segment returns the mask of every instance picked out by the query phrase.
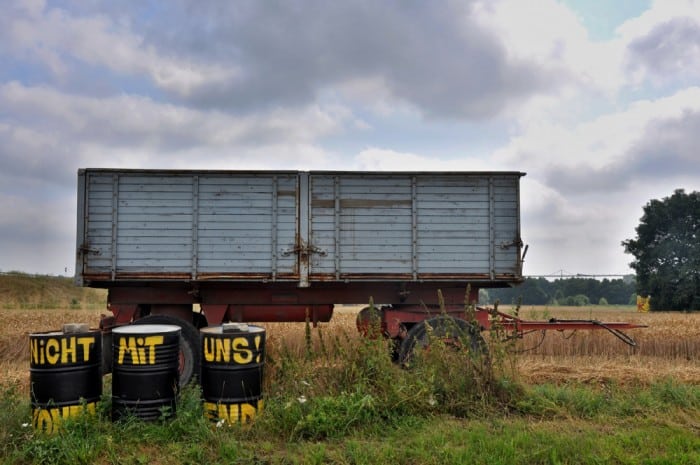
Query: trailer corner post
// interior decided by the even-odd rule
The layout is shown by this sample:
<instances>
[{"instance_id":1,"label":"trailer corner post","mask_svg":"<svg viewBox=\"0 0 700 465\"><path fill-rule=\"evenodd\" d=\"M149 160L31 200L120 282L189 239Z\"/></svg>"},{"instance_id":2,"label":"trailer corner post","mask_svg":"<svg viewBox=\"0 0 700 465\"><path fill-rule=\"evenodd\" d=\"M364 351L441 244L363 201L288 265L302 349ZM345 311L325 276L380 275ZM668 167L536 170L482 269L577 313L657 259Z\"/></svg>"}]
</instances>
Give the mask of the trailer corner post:
<instances>
[{"instance_id":1,"label":"trailer corner post","mask_svg":"<svg viewBox=\"0 0 700 465\"><path fill-rule=\"evenodd\" d=\"M490 175L488 178L488 194L489 228L489 272L491 281L495 281L495 268L496 264L495 249L495 200L494 177Z\"/></svg>"},{"instance_id":2,"label":"trailer corner post","mask_svg":"<svg viewBox=\"0 0 700 465\"><path fill-rule=\"evenodd\" d=\"M74 281L76 286L85 286L83 276L85 269L85 253L84 249L86 245L86 218L88 211L87 205L86 182L86 175L84 169L79 169L77 181L77 213L76 217L77 221L76 230L76 263L74 273Z\"/></svg>"},{"instance_id":3,"label":"trailer corner post","mask_svg":"<svg viewBox=\"0 0 700 465\"><path fill-rule=\"evenodd\" d=\"M310 287L309 277L310 255L309 237L310 233L310 229L309 225L310 219L310 209L309 172L299 172L299 178L298 201L298 234L296 247L298 255L299 277L298 287L302 288L306 288Z\"/></svg>"},{"instance_id":4,"label":"trailer corner post","mask_svg":"<svg viewBox=\"0 0 700 465\"><path fill-rule=\"evenodd\" d=\"M337 175L333 177L333 188L334 220L334 260L335 276L336 280L340 280L341 256L340 257L341 249L340 251L341 237L340 214L340 179Z\"/></svg>"}]
</instances>

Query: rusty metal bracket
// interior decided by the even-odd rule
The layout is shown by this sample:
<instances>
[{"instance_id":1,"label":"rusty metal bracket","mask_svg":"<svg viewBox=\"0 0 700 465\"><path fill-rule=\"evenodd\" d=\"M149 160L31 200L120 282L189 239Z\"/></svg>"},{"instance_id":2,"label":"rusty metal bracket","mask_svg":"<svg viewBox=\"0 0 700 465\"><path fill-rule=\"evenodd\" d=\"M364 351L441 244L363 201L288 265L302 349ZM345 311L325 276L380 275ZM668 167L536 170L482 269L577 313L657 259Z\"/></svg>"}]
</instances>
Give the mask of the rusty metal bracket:
<instances>
[{"instance_id":1,"label":"rusty metal bracket","mask_svg":"<svg viewBox=\"0 0 700 465\"><path fill-rule=\"evenodd\" d=\"M508 242L504 241L499 244L500 248L503 249L507 249L511 247L512 246L522 247L523 243L521 239L517 238L510 242Z\"/></svg>"},{"instance_id":2,"label":"rusty metal bracket","mask_svg":"<svg viewBox=\"0 0 700 465\"><path fill-rule=\"evenodd\" d=\"M79 247L79 251L84 254L101 255L101 250L99 249L91 248L85 245L83 245Z\"/></svg>"},{"instance_id":3,"label":"rusty metal bracket","mask_svg":"<svg viewBox=\"0 0 700 465\"><path fill-rule=\"evenodd\" d=\"M299 254L303 256L309 256L312 254L317 254L321 256L327 256L327 251L318 247L314 246L301 245L297 245L292 248L284 250L280 253L284 256L289 256L295 254Z\"/></svg>"}]
</instances>

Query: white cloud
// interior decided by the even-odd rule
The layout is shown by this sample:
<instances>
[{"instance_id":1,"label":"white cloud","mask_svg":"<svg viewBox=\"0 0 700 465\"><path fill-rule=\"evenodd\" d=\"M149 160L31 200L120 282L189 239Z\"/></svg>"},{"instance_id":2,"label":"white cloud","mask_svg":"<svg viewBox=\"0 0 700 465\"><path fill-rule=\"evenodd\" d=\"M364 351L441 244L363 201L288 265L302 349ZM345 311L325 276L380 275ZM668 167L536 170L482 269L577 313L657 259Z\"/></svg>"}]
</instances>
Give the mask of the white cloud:
<instances>
[{"instance_id":1,"label":"white cloud","mask_svg":"<svg viewBox=\"0 0 700 465\"><path fill-rule=\"evenodd\" d=\"M621 241L629 236L629 227L637 217L630 218L619 211L619 195L601 193L603 200L592 201L569 196L540 182L536 177L536 172L532 178L529 173L521 182L521 204L523 241L529 245L528 258L524 273L529 274L544 274L563 269L569 272L626 274L630 272L627 266L627 261L622 254Z\"/></svg>"},{"instance_id":2,"label":"white cloud","mask_svg":"<svg viewBox=\"0 0 700 465\"><path fill-rule=\"evenodd\" d=\"M635 101L617 110L582 121L543 119L523 122L520 133L505 146L495 151L494 158L505 164L512 163L529 174L522 182L523 239L531 245L526 273L548 273L562 268L579 273L627 273L631 257L624 255L620 242L632 238L644 204L653 198L669 196L675 188L684 187L689 191L700 189L700 157L696 154L700 142L700 87L688 87L665 97Z\"/></svg>"},{"instance_id":3,"label":"white cloud","mask_svg":"<svg viewBox=\"0 0 700 465\"><path fill-rule=\"evenodd\" d=\"M308 142L338 130L347 113L341 108L323 108L313 105L303 109L276 109L261 114L239 117L213 111L194 110L167 103L159 103L145 97L124 95L106 98L99 98L70 95L45 87L30 87L14 82L0 86L0 102L5 119L17 126L52 128L52 133L61 139L71 139L78 143L99 141L107 145L112 144L126 146L150 146L157 150L172 150L194 146L227 146L274 143L281 141L296 143Z\"/></svg>"},{"instance_id":4,"label":"white cloud","mask_svg":"<svg viewBox=\"0 0 700 465\"><path fill-rule=\"evenodd\" d=\"M123 167L220 168L225 169L254 168L290 168L296 163L312 166L316 163L323 163L327 152L316 145L316 139L337 131L348 114L343 108L311 105L303 109L276 109L263 113L239 117L218 112L195 110L155 101L145 97L125 95L103 98L66 94L48 87L29 87L16 81L0 85L0 192L22 192L29 197L48 196L46 185L69 186L72 193L77 168L86 166Z\"/></svg>"},{"instance_id":5,"label":"white cloud","mask_svg":"<svg viewBox=\"0 0 700 465\"><path fill-rule=\"evenodd\" d=\"M628 20L616 30L626 45L625 66L631 81L641 87L646 81L658 86L677 81L683 83L696 82L700 77L700 2L696 0L656 0L650 9L638 17Z\"/></svg>"},{"instance_id":6,"label":"white cloud","mask_svg":"<svg viewBox=\"0 0 700 465\"><path fill-rule=\"evenodd\" d=\"M635 18L631 18L626 21L616 29L616 33L628 42L638 37L646 35L655 28L658 24L666 22L675 18L682 17L695 20L700 20L700 3L696 0L655 0L650 8L639 16Z\"/></svg>"},{"instance_id":7,"label":"white cloud","mask_svg":"<svg viewBox=\"0 0 700 465\"><path fill-rule=\"evenodd\" d=\"M368 171L485 171L494 170L494 167L487 162L479 159L470 159L448 160L441 159L437 156L424 155L394 151L394 150L371 147L361 151L355 158L353 169Z\"/></svg>"},{"instance_id":8,"label":"white cloud","mask_svg":"<svg viewBox=\"0 0 700 465\"><path fill-rule=\"evenodd\" d=\"M523 180L523 236L531 245L528 272L547 272L562 268L580 272L623 272L630 257L623 257L619 241L630 237L646 200L670 194L674 188L698 189L700 130L700 8L698 1L659 0L647 12L620 25L613 40L592 41L581 19L557 0L391 3L360 0L349 2L200 2L184 0L158 10L150 3L45 2L26 0L8 4L0 22L0 160L0 214L17 205L24 217L2 219L0 257L32 255L24 237L31 231L53 245L51 229L58 227L62 238L72 231L75 169L86 166L104 167L210 169L334 169L434 171L517 170L529 173ZM55 246L72 251L71 243Z\"/></svg>"},{"instance_id":9,"label":"white cloud","mask_svg":"<svg viewBox=\"0 0 700 465\"><path fill-rule=\"evenodd\" d=\"M536 2L524 2L517 0L505 0L496 2L487 1L479 2L477 10L480 22L490 28L503 42L512 57L537 63L543 69L553 74L553 82L559 94L565 96L584 88L613 93L623 82L622 69L620 65L621 47L617 41L601 43L591 41L580 19L569 9L561 3L554 0L543 0ZM558 75L562 75L567 82L562 83Z\"/></svg>"},{"instance_id":10,"label":"white cloud","mask_svg":"<svg viewBox=\"0 0 700 465\"><path fill-rule=\"evenodd\" d=\"M300 5L253 2L246 4L208 4L184 2L158 12L144 25L136 10L125 9L119 16L109 15L109 6L90 8L82 15L68 9L50 6L14 17L3 36L8 52L20 60L28 57L52 72L54 79L67 85L80 76L80 68L86 65L116 81L120 75L140 79L146 76L155 87L190 104L236 111L273 105L306 105L328 88L341 87L353 82L382 83L372 90L395 104L409 105L428 117L477 119L496 115L513 105L518 106L533 94L544 93L563 84L560 67L542 71L528 57L506 56L499 37L474 18L470 5L447 1L428 4L403 3L392 5L360 0L346 3L329 3L306 0Z\"/></svg>"},{"instance_id":11,"label":"white cloud","mask_svg":"<svg viewBox=\"0 0 700 465\"><path fill-rule=\"evenodd\" d=\"M59 274L63 274L66 267L73 268L74 261L75 221L66 221L66 211L74 211L75 198L69 195L48 199L38 199L34 197L0 192L0 253L0 270L5 271L13 270Z\"/></svg>"},{"instance_id":12,"label":"white cloud","mask_svg":"<svg viewBox=\"0 0 700 465\"><path fill-rule=\"evenodd\" d=\"M512 139L508 145L495 153L496 158L507 162L523 164L527 170L541 173L538 177L547 179L547 174L569 172L574 177L599 173L609 169L620 170L624 168L637 175L653 176L654 172L644 173L644 167L637 165L642 162L643 146L651 143L647 137L650 131L669 123L700 112L700 88L695 87L680 91L671 96L650 101L635 102L622 111L603 115L591 121L585 121L571 127L561 125L554 121L535 122L527 126L524 133ZM694 137L697 130L692 127L680 128L680 134L674 134L682 139ZM679 156L689 162L697 160L691 152L683 151ZM668 156L661 151L656 157ZM619 177L625 176L623 172L616 172ZM548 179L556 185L557 179ZM596 181L589 181L593 185L599 185Z\"/></svg>"},{"instance_id":13,"label":"white cloud","mask_svg":"<svg viewBox=\"0 0 700 465\"><path fill-rule=\"evenodd\" d=\"M27 14L12 21L4 35L14 56L28 55L42 63L60 79L70 79L76 71L74 61L78 60L88 65L101 67L123 75L147 76L160 88L187 98L196 89L202 86L236 79L240 71L234 66L196 62L189 57L166 56L160 53L141 36L129 29L127 25L121 24L104 15L81 17L70 15L67 11L57 8L48 8L39 2L27 9Z\"/></svg>"}]
</instances>

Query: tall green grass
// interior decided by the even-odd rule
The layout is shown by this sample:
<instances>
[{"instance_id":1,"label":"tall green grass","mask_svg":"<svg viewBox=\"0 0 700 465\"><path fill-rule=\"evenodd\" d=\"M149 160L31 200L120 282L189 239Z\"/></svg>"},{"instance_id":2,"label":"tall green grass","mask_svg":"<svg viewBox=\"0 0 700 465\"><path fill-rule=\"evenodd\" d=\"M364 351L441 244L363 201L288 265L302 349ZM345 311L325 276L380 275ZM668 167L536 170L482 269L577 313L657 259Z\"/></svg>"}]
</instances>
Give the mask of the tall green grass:
<instances>
[{"instance_id":1,"label":"tall green grass","mask_svg":"<svg viewBox=\"0 0 700 465\"><path fill-rule=\"evenodd\" d=\"M97 416L83 416L66 420L56 435L35 434L29 425L30 403L11 386L0 386L0 460L7 464L195 464L210 463L261 464L319 463L360 464L445 464L449 463L524 464L610 463L615 464L695 464L700 460L700 437L697 433L697 420L700 416L700 387L684 385L668 380L647 387L587 386L583 385L555 386L548 385L525 389L508 411L462 417L433 411L413 410L410 403L400 412L398 406L382 406L368 394L352 391L336 396L322 396L304 402L276 391L267 397L268 408L252 426L216 427L204 418L198 386L191 385L181 391L175 419L146 423L132 418L115 424L109 420L109 395L101 399Z\"/></svg>"},{"instance_id":2,"label":"tall green grass","mask_svg":"<svg viewBox=\"0 0 700 465\"><path fill-rule=\"evenodd\" d=\"M420 417L445 414L460 417L480 417L496 411L502 411L515 404L523 390L510 378L498 377L493 365L486 354L472 354L465 350L458 350L436 338L427 350L416 352L408 369L391 361L392 342L379 337L358 338L355 334L338 331L327 337L320 329L311 333L308 326L303 347L298 346L297 339L272 341L266 367L268 374L266 386L269 398L260 426L271 433L290 439L318 439L342 437L360 425L376 425L379 429L399 423L406 417Z\"/></svg>"}]
</instances>

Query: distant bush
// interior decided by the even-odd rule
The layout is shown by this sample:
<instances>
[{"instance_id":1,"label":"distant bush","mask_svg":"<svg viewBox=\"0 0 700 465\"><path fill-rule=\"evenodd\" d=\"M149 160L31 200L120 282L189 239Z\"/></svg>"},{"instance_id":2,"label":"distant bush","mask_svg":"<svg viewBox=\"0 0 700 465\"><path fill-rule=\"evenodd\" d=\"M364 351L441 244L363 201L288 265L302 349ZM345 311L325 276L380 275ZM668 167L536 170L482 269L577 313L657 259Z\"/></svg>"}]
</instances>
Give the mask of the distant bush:
<instances>
[{"instance_id":1,"label":"distant bush","mask_svg":"<svg viewBox=\"0 0 700 465\"><path fill-rule=\"evenodd\" d=\"M636 307L637 299L637 295L636 293L632 293L630 296L628 303L628 305L635 305Z\"/></svg>"},{"instance_id":2,"label":"distant bush","mask_svg":"<svg viewBox=\"0 0 700 465\"><path fill-rule=\"evenodd\" d=\"M636 301L630 302L629 295L635 292L635 285L634 278L630 276L624 279L615 279L573 278L549 280L542 278L526 278L523 283L512 288L494 289L489 289L490 302L498 301L507 304L516 304L521 297L523 305L577 305L573 302L567 303L568 296L574 297L580 295L588 296L589 302L599 302L603 296L610 305L634 305Z\"/></svg>"}]
</instances>

